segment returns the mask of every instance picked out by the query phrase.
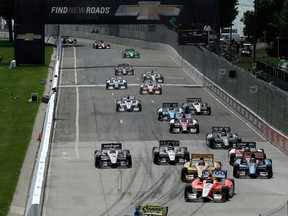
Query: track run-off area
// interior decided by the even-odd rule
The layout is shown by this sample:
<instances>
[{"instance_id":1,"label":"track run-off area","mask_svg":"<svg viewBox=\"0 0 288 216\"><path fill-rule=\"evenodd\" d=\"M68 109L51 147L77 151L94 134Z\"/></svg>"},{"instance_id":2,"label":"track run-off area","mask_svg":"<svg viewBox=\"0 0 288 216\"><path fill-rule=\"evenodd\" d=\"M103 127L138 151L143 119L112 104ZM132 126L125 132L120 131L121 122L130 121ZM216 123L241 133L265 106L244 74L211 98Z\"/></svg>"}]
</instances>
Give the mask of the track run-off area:
<instances>
[{"instance_id":1,"label":"track run-off area","mask_svg":"<svg viewBox=\"0 0 288 216\"><path fill-rule=\"evenodd\" d=\"M79 40L77 45L64 45L63 50L54 131L50 156L50 162L46 184L42 216L124 216L133 215L134 208L139 205L164 205L169 207L168 216L204 216L209 215L218 216L243 215L247 216L258 215L277 208L288 200L288 157L264 140L261 135L248 124L236 115L209 92L198 84L191 76L179 67L170 55L162 51L143 49L123 45L111 44L111 49L93 49L91 40ZM245 141L256 141L258 147L264 148L268 158L272 158L274 175L272 179L235 179L235 196L225 203L184 202L184 188L187 183L183 183L180 178L182 165L154 165L152 159L152 148L159 145L159 140L170 139L180 140L180 146L187 146L189 153L213 153L215 161L222 161L222 169L228 170L228 177L232 178L233 167L228 164L228 151L223 149L209 149L205 143L205 135L211 132L212 126L228 126ZM189 96L200 98L211 106L212 112L211 116L193 116L200 122L200 134L169 134L169 122L159 122L157 118L157 109L161 107L163 102L178 102L181 106ZM97 169L94 165L94 150L100 150L101 143L121 142L124 149L129 149L132 156L133 168L120 168ZM140 75L150 68L164 75L163 95L139 95ZM105 85L107 79L114 74L114 68L120 63L129 62L134 68L135 76L122 76L128 83L128 90L106 90ZM133 95L142 102L142 112L116 112L115 101L126 95ZM140 54L140 59L122 59L122 51L126 48L135 48Z\"/></svg>"}]
</instances>

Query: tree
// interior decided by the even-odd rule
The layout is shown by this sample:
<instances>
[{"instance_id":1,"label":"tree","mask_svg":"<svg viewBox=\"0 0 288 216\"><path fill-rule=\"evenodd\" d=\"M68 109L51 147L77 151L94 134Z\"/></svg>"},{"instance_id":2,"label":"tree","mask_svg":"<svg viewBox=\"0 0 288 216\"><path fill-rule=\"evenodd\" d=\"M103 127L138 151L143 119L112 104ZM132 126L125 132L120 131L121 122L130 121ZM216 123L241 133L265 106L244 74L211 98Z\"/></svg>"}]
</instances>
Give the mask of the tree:
<instances>
[{"instance_id":1,"label":"tree","mask_svg":"<svg viewBox=\"0 0 288 216\"><path fill-rule=\"evenodd\" d=\"M9 33L9 39L12 43L13 42L12 21L15 17L15 12L14 14L15 8L15 0L0 0L0 16L2 16L7 22Z\"/></svg>"},{"instance_id":2,"label":"tree","mask_svg":"<svg viewBox=\"0 0 288 216\"><path fill-rule=\"evenodd\" d=\"M231 27L233 22L238 14L238 0L219 0L220 4L220 27Z\"/></svg>"}]
</instances>

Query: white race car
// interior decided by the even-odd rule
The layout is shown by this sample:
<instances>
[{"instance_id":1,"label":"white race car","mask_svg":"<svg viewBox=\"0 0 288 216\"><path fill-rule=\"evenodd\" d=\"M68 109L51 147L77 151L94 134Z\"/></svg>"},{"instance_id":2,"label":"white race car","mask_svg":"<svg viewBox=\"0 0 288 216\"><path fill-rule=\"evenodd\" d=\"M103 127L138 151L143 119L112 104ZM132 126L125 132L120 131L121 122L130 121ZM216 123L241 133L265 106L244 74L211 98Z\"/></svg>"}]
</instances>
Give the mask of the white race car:
<instances>
[{"instance_id":1,"label":"white race car","mask_svg":"<svg viewBox=\"0 0 288 216\"><path fill-rule=\"evenodd\" d=\"M122 150L122 144L120 143L105 143L101 144L101 150L95 150L94 155L94 163L96 168L109 167L116 168L122 166L124 166L130 168L132 167L132 158L129 150Z\"/></svg>"},{"instance_id":2,"label":"white race car","mask_svg":"<svg viewBox=\"0 0 288 216\"><path fill-rule=\"evenodd\" d=\"M127 81L125 80L120 76L111 76L109 80L106 80L106 88L107 90L112 89L126 89L128 88Z\"/></svg>"},{"instance_id":3,"label":"white race car","mask_svg":"<svg viewBox=\"0 0 288 216\"><path fill-rule=\"evenodd\" d=\"M116 111L118 112L122 112L126 111L130 112L134 111L135 112L141 112L142 110L142 106L141 101L136 99L135 96L131 96L130 95L126 96L122 96L121 99L116 101Z\"/></svg>"},{"instance_id":4,"label":"white race car","mask_svg":"<svg viewBox=\"0 0 288 216\"><path fill-rule=\"evenodd\" d=\"M153 159L153 163L158 165L159 164L165 163L172 164L174 165L178 163L183 164L191 159L190 158L190 157L187 147L180 147L180 141L176 140L160 140L159 143L159 147L153 147L152 153Z\"/></svg>"},{"instance_id":5,"label":"white race car","mask_svg":"<svg viewBox=\"0 0 288 216\"><path fill-rule=\"evenodd\" d=\"M203 103L202 100L202 98L187 98L186 104L185 102L182 106L182 107L185 112L185 113L189 113L193 115L200 115L202 114L207 115L211 115L211 108L207 103Z\"/></svg>"}]
</instances>

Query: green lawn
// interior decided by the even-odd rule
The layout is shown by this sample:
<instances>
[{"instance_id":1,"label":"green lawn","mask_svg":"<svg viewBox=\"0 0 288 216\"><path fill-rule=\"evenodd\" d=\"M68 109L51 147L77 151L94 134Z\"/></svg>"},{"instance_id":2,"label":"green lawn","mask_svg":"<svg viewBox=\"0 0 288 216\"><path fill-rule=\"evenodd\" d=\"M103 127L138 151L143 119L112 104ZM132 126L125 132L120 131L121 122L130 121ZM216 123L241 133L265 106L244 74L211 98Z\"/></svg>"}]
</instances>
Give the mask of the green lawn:
<instances>
[{"instance_id":1,"label":"green lawn","mask_svg":"<svg viewBox=\"0 0 288 216\"><path fill-rule=\"evenodd\" d=\"M11 203L27 148L29 144L36 115L39 107L39 103L29 103L28 101L32 93L36 92L40 97L44 92L44 85L41 81L46 81L48 71L48 67L50 63L53 50L53 46L47 45L45 49L45 65L20 65L10 71L8 68L11 61L14 57L14 51L13 44L7 41L0 41L0 56L2 56L2 62L0 65L0 99L1 97L0 108L1 112L0 117L0 196L0 216L6 216L8 212Z\"/></svg>"}]
</instances>

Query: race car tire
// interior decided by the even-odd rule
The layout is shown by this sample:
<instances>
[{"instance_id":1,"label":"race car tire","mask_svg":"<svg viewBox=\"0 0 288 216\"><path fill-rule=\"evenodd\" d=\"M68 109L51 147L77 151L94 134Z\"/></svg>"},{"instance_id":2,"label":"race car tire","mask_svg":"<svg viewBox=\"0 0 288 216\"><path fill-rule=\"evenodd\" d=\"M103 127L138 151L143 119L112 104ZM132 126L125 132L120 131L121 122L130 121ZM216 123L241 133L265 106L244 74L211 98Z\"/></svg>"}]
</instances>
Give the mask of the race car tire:
<instances>
[{"instance_id":1,"label":"race car tire","mask_svg":"<svg viewBox=\"0 0 288 216\"><path fill-rule=\"evenodd\" d=\"M162 112L159 112L158 115L158 119L159 121L163 121L163 119L162 114L163 116Z\"/></svg>"},{"instance_id":2,"label":"race car tire","mask_svg":"<svg viewBox=\"0 0 288 216\"><path fill-rule=\"evenodd\" d=\"M131 75L134 75L134 70L132 70L131 73Z\"/></svg>"},{"instance_id":3,"label":"race car tire","mask_svg":"<svg viewBox=\"0 0 288 216\"><path fill-rule=\"evenodd\" d=\"M207 108L208 112L208 115L211 115L211 107L209 107Z\"/></svg>"},{"instance_id":4,"label":"race car tire","mask_svg":"<svg viewBox=\"0 0 288 216\"><path fill-rule=\"evenodd\" d=\"M95 167L97 168L101 168L101 155L97 155L96 157L95 155Z\"/></svg>"},{"instance_id":5,"label":"race car tire","mask_svg":"<svg viewBox=\"0 0 288 216\"><path fill-rule=\"evenodd\" d=\"M127 56L125 52L123 55L123 58L126 58Z\"/></svg>"},{"instance_id":6,"label":"race car tire","mask_svg":"<svg viewBox=\"0 0 288 216\"><path fill-rule=\"evenodd\" d=\"M187 106L185 106L184 110L185 114L189 114L189 107Z\"/></svg>"},{"instance_id":7,"label":"race car tire","mask_svg":"<svg viewBox=\"0 0 288 216\"><path fill-rule=\"evenodd\" d=\"M109 84L107 82L106 84L106 88L108 91L109 87Z\"/></svg>"},{"instance_id":8,"label":"race car tire","mask_svg":"<svg viewBox=\"0 0 288 216\"><path fill-rule=\"evenodd\" d=\"M140 88L140 92L139 90L140 95L143 95L143 88Z\"/></svg>"},{"instance_id":9,"label":"race car tire","mask_svg":"<svg viewBox=\"0 0 288 216\"><path fill-rule=\"evenodd\" d=\"M162 95L162 87L159 91L159 95Z\"/></svg>"},{"instance_id":10,"label":"race car tire","mask_svg":"<svg viewBox=\"0 0 288 216\"><path fill-rule=\"evenodd\" d=\"M128 87L127 83L124 83L125 90L126 89L128 89Z\"/></svg>"},{"instance_id":11,"label":"race car tire","mask_svg":"<svg viewBox=\"0 0 288 216\"><path fill-rule=\"evenodd\" d=\"M139 53L136 57L135 55L136 58L140 58L140 54Z\"/></svg>"},{"instance_id":12,"label":"race car tire","mask_svg":"<svg viewBox=\"0 0 288 216\"><path fill-rule=\"evenodd\" d=\"M120 108L120 104L116 104L116 111L119 112Z\"/></svg>"},{"instance_id":13,"label":"race car tire","mask_svg":"<svg viewBox=\"0 0 288 216\"><path fill-rule=\"evenodd\" d=\"M233 193L231 197L229 194L229 198L232 198L235 193L235 188L236 188L235 184L235 180L233 179L227 179L230 180L232 182L233 186Z\"/></svg>"},{"instance_id":14,"label":"race car tire","mask_svg":"<svg viewBox=\"0 0 288 216\"><path fill-rule=\"evenodd\" d=\"M198 124L196 127L196 134L199 134L200 133L200 129Z\"/></svg>"},{"instance_id":15,"label":"race car tire","mask_svg":"<svg viewBox=\"0 0 288 216\"><path fill-rule=\"evenodd\" d=\"M181 180L182 182L186 182L187 180L186 181L186 177L188 174L188 169L185 167L183 167L181 171Z\"/></svg>"},{"instance_id":16,"label":"race car tire","mask_svg":"<svg viewBox=\"0 0 288 216\"><path fill-rule=\"evenodd\" d=\"M237 138L237 143L238 143L242 142L242 138Z\"/></svg>"},{"instance_id":17,"label":"race car tire","mask_svg":"<svg viewBox=\"0 0 288 216\"><path fill-rule=\"evenodd\" d=\"M184 194L184 198L186 202L187 202L191 201L189 199L189 194L192 193L193 190L192 185L189 184L185 186Z\"/></svg>"},{"instance_id":18,"label":"race car tire","mask_svg":"<svg viewBox=\"0 0 288 216\"><path fill-rule=\"evenodd\" d=\"M266 166L267 172L267 178L269 178L269 179L273 177L273 173L272 166L273 165L269 164Z\"/></svg>"},{"instance_id":19,"label":"race car tire","mask_svg":"<svg viewBox=\"0 0 288 216\"><path fill-rule=\"evenodd\" d=\"M170 133L174 133L174 126L172 125L170 125L169 130Z\"/></svg>"},{"instance_id":20,"label":"race car tire","mask_svg":"<svg viewBox=\"0 0 288 216\"><path fill-rule=\"evenodd\" d=\"M234 164L236 157L235 153L231 153L229 159L229 164L232 165Z\"/></svg>"},{"instance_id":21,"label":"race car tire","mask_svg":"<svg viewBox=\"0 0 288 216\"><path fill-rule=\"evenodd\" d=\"M128 152L128 154L126 156L127 163L127 167L130 168L132 167L132 158L130 152Z\"/></svg>"},{"instance_id":22,"label":"race car tire","mask_svg":"<svg viewBox=\"0 0 288 216\"><path fill-rule=\"evenodd\" d=\"M159 165L159 152L154 152L153 157L153 163L157 165Z\"/></svg>"},{"instance_id":23,"label":"race car tire","mask_svg":"<svg viewBox=\"0 0 288 216\"><path fill-rule=\"evenodd\" d=\"M235 178L239 178L239 173L238 173L240 165L239 167L239 164L234 164L233 171L233 177Z\"/></svg>"},{"instance_id":24,"label":"race car tire","mask_svg":"<svg viewBox=\"0 0 288 216\"><path fill-rule=\"evenodd\" d=\"M139 104L139 112L143 111L142 110L142 104Z\"/></svg>"},{"instance_id":25,"label":"race car tire","mask_svg":"<svg viewBox=\"0 0 288 216\"><path fill-rule=\"evenodd\" d=\"M229 188L227 186L223 186L222 189L222 201L225 202L229 200Z\"/></svg>"},{"instance_id":26,"label":"race car tire","mask_svg":"<svg viewBox=\"0 0 288 216\"><path fill-rule=\"evenodd\" d=\"M214 140L212 139L206 139L206 144L209 148L214 149Z\"/></svg>"},{"instance_id":27,"label":"race car tire","mask_svg":"<svg viewBox=\"0 0 288 216\"><path fill-rule=\"evenodd\" d=\"M77 40L75 38L73 41L74 44L77 44Z\"/></svg>"},{"instance_id":28,"label":"race car tire","mask_svg":"<svg viewBox=\"0 0 288 216\"><path fill-rule=\"evenodd\" d=\"M184 158L187 162L190 161L190 155L188 151L186 150L184 154Z\"/></svg>"}]
</instances>

